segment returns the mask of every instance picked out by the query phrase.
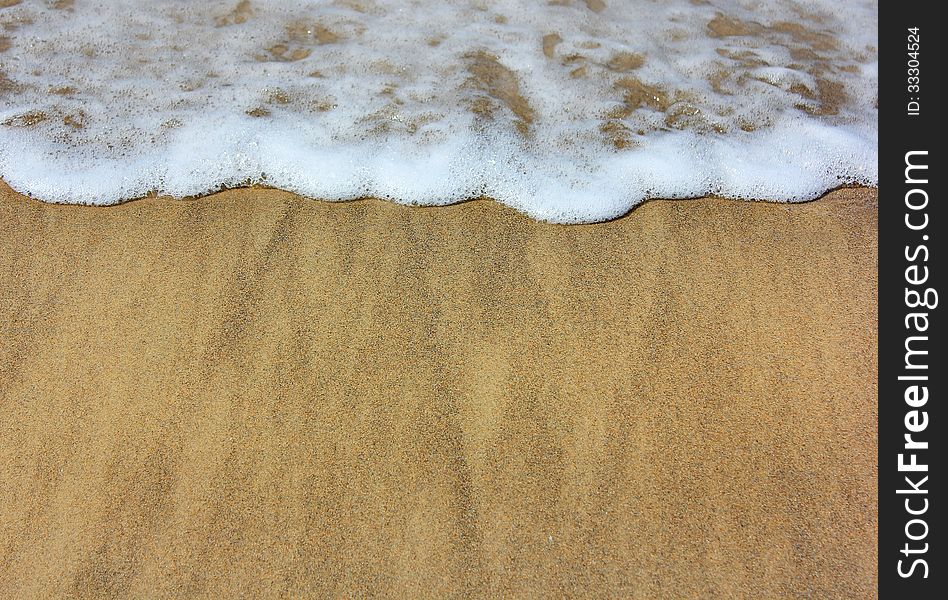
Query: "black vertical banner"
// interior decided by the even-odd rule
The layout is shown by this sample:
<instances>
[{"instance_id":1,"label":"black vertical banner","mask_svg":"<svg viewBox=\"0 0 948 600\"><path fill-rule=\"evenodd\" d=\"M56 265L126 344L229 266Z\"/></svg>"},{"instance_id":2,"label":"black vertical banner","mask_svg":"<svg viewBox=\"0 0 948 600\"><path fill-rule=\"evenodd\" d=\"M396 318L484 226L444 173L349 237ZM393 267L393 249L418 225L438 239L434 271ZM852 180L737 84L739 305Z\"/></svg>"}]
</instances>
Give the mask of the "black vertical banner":
<instances>
[{"instance_id":1,"label":"black vertical banner","mask_svg":"<svg viewBox=\"0 0 948 600\"><path fill-rule=\"evenodd\" d=\"M924 598L943 597L948 589L944 549L948 536L943 527L947 496L934 490L946 488L944 449L948 436L943 405L948 387L948 363L945 359L945 311L940 305L948 264L944 259L945 214L942 209L944 168L941 146L948 134L942 125L945 99L940 97L945 31L934 12L939 3L882 1L880 6L879 55L879 124L880 128L879 239L879 582L881 598Z\"/></svg>"}]
</instances>

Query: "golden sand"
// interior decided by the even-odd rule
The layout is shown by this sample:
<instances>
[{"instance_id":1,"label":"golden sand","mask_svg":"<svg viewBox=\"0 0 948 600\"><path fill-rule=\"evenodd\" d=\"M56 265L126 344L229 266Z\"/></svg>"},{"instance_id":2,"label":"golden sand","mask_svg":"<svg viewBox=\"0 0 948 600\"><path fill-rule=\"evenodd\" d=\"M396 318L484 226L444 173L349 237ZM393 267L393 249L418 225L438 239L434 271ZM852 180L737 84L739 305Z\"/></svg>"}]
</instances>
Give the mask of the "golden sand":
<instances>
[{"instance_id":1,"label":"golden sand","mask_svg":"<svg viewBox=\"0 0 948 600\"><path fill-rule=\"evenodd\" d=\"M843 189L811 204L781 205L711 199L649 202L616 222L584 226L543 225L488 200L438 208L411 208L370 200L331 205L272 190L239 189L192 201L148 199L109 208L54 206L29 200L0 186L0 597L443 597L451 595L545 597L865 597L874 595L876 576L876 244L877 192Z\"/></svg>"}]
</instances>

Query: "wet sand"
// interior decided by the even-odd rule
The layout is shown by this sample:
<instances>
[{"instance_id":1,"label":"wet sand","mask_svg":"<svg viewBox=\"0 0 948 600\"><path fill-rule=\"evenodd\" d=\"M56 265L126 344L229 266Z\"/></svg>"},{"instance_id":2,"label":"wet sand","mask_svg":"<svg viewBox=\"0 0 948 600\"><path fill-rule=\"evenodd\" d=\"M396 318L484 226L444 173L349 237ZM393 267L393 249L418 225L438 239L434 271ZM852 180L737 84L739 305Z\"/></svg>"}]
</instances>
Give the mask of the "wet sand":
<instances>
[{"instance_id":1,"label":"wet sand","mask_svg":"<svg viewBox=\"0 0 948 600\"><path fill-rule=\"evenodd\" d=\"M25 199L0 184L0 597L546 596L672 598L808 596L850 598L876 595L876 191L871 189L840 190L810 204L786 205L708 199L648 202L620 220L596 225L560 226L538 223L488 200L437 208L409 208L372 200L336 204L308 201L278 190L239 189L192 201L147 199L109 208L54 206Z\"/></svg>"}]
</instances>

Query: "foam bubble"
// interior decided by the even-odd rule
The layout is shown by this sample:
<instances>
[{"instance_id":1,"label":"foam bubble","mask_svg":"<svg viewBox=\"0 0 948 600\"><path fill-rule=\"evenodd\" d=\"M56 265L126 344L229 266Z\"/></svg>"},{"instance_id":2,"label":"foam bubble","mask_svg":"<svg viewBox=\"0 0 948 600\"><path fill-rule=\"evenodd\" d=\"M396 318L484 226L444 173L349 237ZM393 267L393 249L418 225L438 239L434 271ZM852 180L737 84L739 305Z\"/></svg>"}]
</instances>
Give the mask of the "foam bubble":
<instances>
[{"instance_id":1,"label":"foam bubble","mask_svg":"<svg viewBox=\"0 0 948 600\"><path fill-rule=\"evenodd\" d=\"M739 198L799 201L845 183L877 183L876 2L852 0L843 12L833 1L667 1L443 2L346 0L189 2L166 0L75 0L71 2L23 2L0 9L0 176L17 189L52 202L110 204L155 192L184 197L251 182L268 184L315 198L341 200L370 195L412 204L444 204L486 194L536 218L559 222L590 222L618 216L648 197L684 198L712 193Z\"/></svg>"}]
</instances>

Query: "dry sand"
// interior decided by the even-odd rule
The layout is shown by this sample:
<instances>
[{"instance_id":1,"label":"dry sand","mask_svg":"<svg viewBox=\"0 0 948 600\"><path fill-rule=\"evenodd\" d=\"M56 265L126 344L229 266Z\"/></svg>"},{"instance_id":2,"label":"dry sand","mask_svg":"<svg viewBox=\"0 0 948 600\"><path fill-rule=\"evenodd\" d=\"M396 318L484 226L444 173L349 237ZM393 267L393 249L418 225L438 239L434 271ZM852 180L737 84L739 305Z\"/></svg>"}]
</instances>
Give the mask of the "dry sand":
<instances>
[{"instance_id":1,"label":"dry sand","mask_svg":"<svg viewBox=\"0 0 948 600\"><path fill-rule=\"evenodd\" d=\"M451 595L674 597L873 596L876 579L876 246L877 192L869 189L841 190L811 204L781 205L711 199L650 202L615 222L585 226L542 225L488 200L421 210L371 200L337 204L308 201L278 190L240 189L193 201L142 200L111 208L52 206L27 200L0 183L0 597L359 596L440 597Z\"/></svg>"}]
</instances>

